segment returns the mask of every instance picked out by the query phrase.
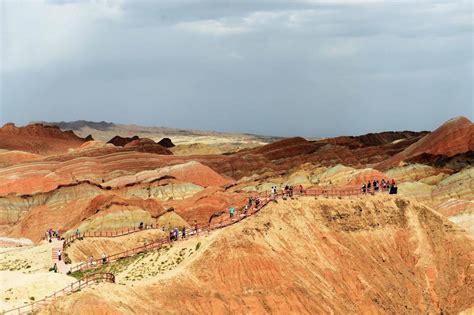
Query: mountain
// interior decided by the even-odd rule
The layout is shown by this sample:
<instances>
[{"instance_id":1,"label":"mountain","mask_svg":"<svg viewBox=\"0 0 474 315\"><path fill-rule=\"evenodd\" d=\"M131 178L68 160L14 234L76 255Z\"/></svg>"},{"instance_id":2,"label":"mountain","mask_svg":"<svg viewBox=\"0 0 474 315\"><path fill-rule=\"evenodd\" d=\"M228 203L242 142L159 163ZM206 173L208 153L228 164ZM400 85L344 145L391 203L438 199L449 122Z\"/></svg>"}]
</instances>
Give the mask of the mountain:
<instances>
[{"instance_id":1,"label":"mountain","mask_svg":"<svg viewBox=\"0 0 474 315\"><path fill-rule=\"evenodd\" d=\"M379 168L385 168L406 160L415 158L415 157L428 154L433 155L450 157L467 152L474 151L474 124L468 119L464 117L458 117L449 120L430 134L428 134L402 151L378 165Z\"/></svg>"},{"instance_id":2,"label":"mountain","mask_svg":"<svg viewBox=\"0 0 474 315\"><path fill-rule=\"evenodd\" d=\"M6 123L0 130L0 149L15 150L28 152L36 154L47 155L62 153L68 152L69 149L74 149L79 147L87 140L78 136L71 131L62 131L59 127L46 125L37 123L32 124L22 127L18 127L11 123Z\"/></svg>"}]
</instances>

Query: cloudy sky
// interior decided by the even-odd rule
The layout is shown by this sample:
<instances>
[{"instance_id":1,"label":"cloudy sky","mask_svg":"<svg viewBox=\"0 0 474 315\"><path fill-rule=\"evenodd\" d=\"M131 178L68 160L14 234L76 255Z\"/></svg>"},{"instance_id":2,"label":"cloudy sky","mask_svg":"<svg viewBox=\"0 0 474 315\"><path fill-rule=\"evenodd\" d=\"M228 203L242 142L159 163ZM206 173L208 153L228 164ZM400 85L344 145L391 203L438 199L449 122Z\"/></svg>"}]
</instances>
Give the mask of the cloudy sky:
<instances>
[{"instance_id":1,"label":"cloudy sky","mask_svg":"<svg viewBox=\"0 0 474 315\"><path fill-rule=\"evenodd\" d=\"M57 121L79 119L198 129L247 132L272 135L326 136L388 130L415 130L432 129L451 117L462 115L473 120L473 9L471 0L364 1L348 0L294 0L202 1L180 0L134 1L54 1L0 0L1 57L0 124L10 121L20 125L37 120Z\"/></svg>"}]
</instances>

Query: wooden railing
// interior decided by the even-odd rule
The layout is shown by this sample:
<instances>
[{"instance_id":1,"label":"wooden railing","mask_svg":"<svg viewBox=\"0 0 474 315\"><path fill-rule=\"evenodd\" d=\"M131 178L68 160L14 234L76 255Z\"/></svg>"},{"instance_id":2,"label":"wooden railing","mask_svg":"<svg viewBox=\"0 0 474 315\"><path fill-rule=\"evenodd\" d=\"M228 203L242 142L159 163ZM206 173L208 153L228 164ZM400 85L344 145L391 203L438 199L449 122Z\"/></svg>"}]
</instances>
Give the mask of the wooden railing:
<instances>
[{"instance_id":1,"label":"wooden railing","mask_svg":"<svg viewBox=\"0 0 474 315\"><path fill-rule=\"evenodd\" d=\"M42 307L52 302L58 298L77 291L81 290L81 289L98 282L106 282L115 283L115 276L111 273L96 273L87 276L77 281L72 283L68 286L47 296L40 300L12 309L0 312L4 315L15 314L23 314L32 313L38 310Z\"/></svg>"},{"instance_id":2,"label":"wooden railing","mask_svg":"<svg viewBox=\"0 0 474 315\"><path fill-rule=\"evenodd\" d=\"M82 262L70 268L70 272L83 271L94 269L106 264L128 257L132 256L152 250L161 248L164 245L173 242L168 238L164 238L149 243L145 245L134 248L118 253L106 257L105 260L100 258L89 261ZM270 202L279 198L291 197L284 193L272 194L267 192L256 196L260 199L260 203L258 207L254 206L245 213L241 210L237 212L235 216L218 223L208 225L199 230L193 229L189 230L186 238L193 237L199 234L222 228L236 223L258 212ZM339 197L356 196L373 193L373 191L369 191L363 194L362 189L355 187L350 187L348 188L322 188L303 190L302 192L299 190L294 190L293 196L312 196L335 197ZM385 192L389 190L380 188L379 192Z\"/></svg>"},{"instance_id":3,"label":"wooden railing","mask_svg":"<svg viewBox=\"0 0 474 315\"><path fill-rule=\"evenodd\" d=\"M79 239L97 237L117 237L126 235L146 230L159 229L158 225L145 225L141 228L136 226L129 228L123 228L119 230L111 231L104 231L86 232L73 235L65 238L63 244L63 250L67 248L70 244Z\"/></svg>"}]
</instances>

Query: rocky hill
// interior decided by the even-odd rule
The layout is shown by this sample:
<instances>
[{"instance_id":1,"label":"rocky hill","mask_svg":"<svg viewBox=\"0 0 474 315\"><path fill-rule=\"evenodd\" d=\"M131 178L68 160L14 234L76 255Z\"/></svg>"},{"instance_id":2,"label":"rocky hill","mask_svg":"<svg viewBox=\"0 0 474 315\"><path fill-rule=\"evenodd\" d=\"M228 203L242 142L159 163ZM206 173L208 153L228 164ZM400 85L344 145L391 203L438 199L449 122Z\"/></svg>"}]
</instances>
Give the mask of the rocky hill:
<instances>
[{"instance_id":1,"label":"rocky hill","mask_svg":"<svg viewBox=\"0 0 474 315\"><path fill-rule=\"evenodd\" d=\"M16 127L13 123L9 123L0 128L0 149L24 151L35 154L48 155L68 152L68 150L77 148L87 141L86 139L75 135L72 131L63 131L57 127L40 124L32 124L22 127Z\"/></svg>"},{"instance_id":2,"label":"rocky hill","mask_svg":"<svg viewBox=\"0 0 474 315\"><path fill-rule=\"evenodd\" d=\"M186 254L183 261L168 271L144 257L143 262L132 268L126 268L117 275L126 285L100 285L94 290L86 290L66 297L42 310L41 314L83 314L86 306L94 305L95 314L127 313L131 312L146 314L165 312L193 314L208 313L276 313L351 314L376 313L411 314L430 313L456 314L473 306L474 297L473 258L474 244L465 234L441 216L421 204L403 198L383 196L357 199L329 200L308 198L280 201L266 208L255 217L201 239L197 254ZM136 268L140 268L140 277L133 281L128 278ZM159 260L171 259L170 252L160 253ZM176 245L187 253L190 249L184 244Z\"/></svg>"}]
</instances>

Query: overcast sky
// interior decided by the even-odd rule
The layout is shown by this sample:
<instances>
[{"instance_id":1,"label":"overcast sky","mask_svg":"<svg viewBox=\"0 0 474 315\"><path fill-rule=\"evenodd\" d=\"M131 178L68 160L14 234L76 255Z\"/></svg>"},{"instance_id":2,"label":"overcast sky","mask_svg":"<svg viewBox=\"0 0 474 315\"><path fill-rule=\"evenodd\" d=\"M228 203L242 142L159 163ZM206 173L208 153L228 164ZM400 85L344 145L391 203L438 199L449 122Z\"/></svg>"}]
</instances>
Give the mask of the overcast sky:
<instances>
[{"instance_id":1,"label":"overcast sky","mask_svg":"<svg viewBox=\"0 0 474 315\"><path fill-rule=\"evenodd\" d=\"M329 136L387 130L431 130L449 118L461 115L473 120L473 14L472 1L441 0L373 1L340 0L198 1L167 0L153 1L1 1L1 57L0 124L10 121L20 125L37 120L58 121L79 119L210 130L247 132L271 135Z\"/></svg>"}]
</instances>

